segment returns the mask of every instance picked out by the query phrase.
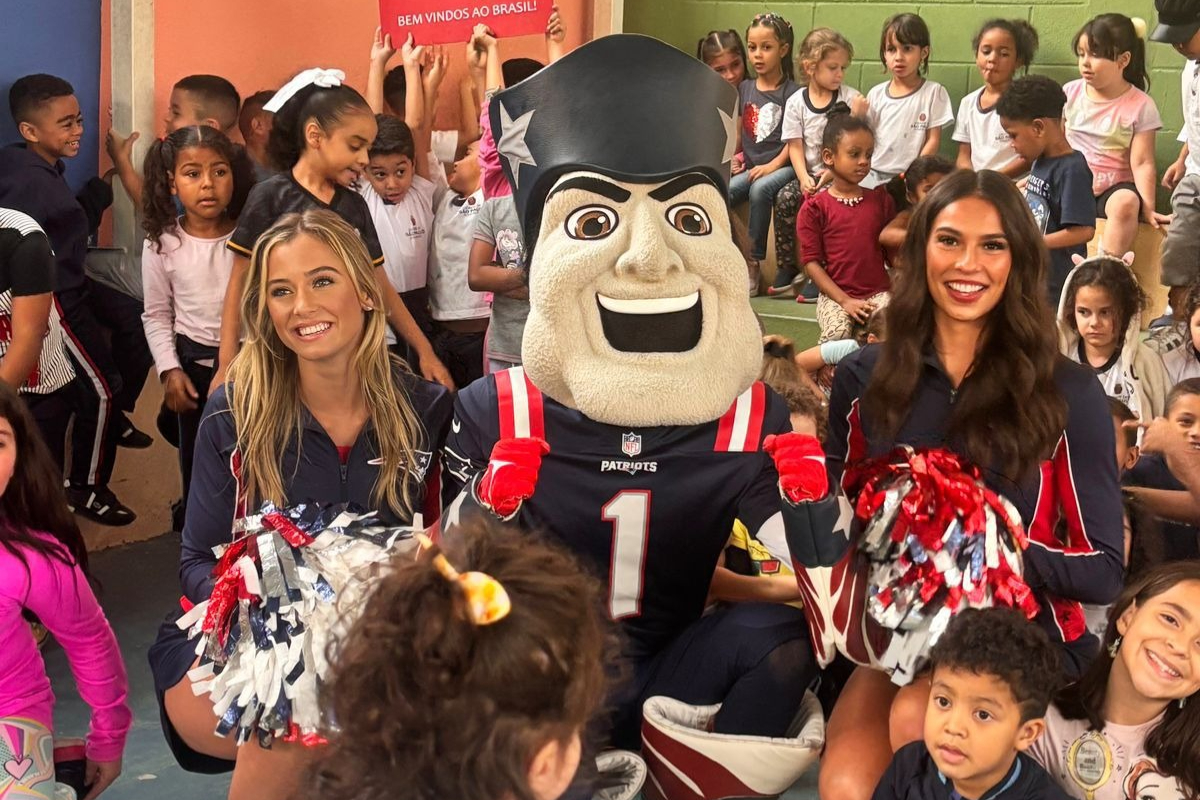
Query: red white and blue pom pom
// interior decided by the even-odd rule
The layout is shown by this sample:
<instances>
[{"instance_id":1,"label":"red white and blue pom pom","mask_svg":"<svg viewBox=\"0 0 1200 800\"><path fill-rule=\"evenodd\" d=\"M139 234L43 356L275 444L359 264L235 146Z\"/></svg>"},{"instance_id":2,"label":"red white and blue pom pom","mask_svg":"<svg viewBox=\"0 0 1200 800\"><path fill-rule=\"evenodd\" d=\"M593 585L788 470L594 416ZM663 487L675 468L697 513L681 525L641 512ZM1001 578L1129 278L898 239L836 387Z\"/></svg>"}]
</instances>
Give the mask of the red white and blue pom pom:
<instances>
[{"instance_id":1,"label":"red white and blue pom pom","mask_svg":"<svg viewBox=\"0 0 1200 800\"><path fill-rule=\"evenodd\" d=\"M900 685L908 683L926 662L928 651L941 635L953 614L965 607L1015 606L1032 620L1039 607L1022 575L1022 552L1028 543L1019 514L1010 502L984 485L978 470L950 451L900 448L887 457L864 464L847 477L850 483L859 487L856 514L865 527L859 549L870 560L867 612L878 624L894 632L879 665Z\"/></svg>"},{"instance_id":2,"label":"red white and blue pom pom","mask_svg":"<svg viewBox=\"0 0 1200 800\"><path fill-rule=\"evenodd\" d=\"M421 531L419 515L413 528L385 528L370 514L356 513L346 505L303 504L280 510L268 502L259 513L235 521L233 542L215 549L219 561L214 571L215 583L210 598L190 609L176 624L197 639L198 666L189 672L196 695L207 694L213 699L219 737L234 734L239 745L256 735L264 747L277 737L310 745L322 743L321 731L329 729L319 708L318 693L328 673L329 648L349 629L363 603L395 554L416 550L415 533Z\"/></svg>"}]
</instances>

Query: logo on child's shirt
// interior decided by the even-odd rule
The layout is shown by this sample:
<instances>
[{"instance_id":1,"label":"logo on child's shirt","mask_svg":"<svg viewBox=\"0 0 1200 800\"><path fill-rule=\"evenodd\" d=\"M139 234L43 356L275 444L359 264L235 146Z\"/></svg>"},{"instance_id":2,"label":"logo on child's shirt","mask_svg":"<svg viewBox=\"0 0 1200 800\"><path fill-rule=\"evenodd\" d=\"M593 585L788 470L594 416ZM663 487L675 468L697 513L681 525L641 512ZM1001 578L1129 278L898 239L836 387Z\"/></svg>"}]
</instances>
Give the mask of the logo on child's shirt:
<instances>
[{"instance_id":1,"label":"logo on child's shirt","mask_svg":"<svg viewBox=\"0 0 1200 800\"><path fill-rule=\"evenodd\" d=\"M428 232L425 226L419 224L415 216L410 214L410 224L409 228L405 230L405 236L409 239L417 239L424 238Z\"/></svg>"}]
</instances>

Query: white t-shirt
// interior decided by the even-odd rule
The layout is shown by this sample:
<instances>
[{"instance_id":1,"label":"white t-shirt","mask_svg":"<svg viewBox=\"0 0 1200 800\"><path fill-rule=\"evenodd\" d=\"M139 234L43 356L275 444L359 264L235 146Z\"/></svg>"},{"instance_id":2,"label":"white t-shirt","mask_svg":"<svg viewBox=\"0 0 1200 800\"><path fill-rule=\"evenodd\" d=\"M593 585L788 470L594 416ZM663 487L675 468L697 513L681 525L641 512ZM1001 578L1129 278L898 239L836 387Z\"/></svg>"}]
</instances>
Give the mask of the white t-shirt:
<instances>
[{"instance_id":1,"label":"white t-shirt","mask_svg":"<svg viewBox=\"0 0 1200 800\"><path fill-rule=\"evenodd\" d=\"M1200 61L1187 61L1181 73L1181 96L1183 112L1183 125L1176 140L1189 144L1189 154L1186 160L1186 174L1200 174L1200 96Z\"/></svg>"},{"instance_id":2,"label":"white t-shirt","mask_svg":"<svg viewBox=\"0 0 1200 800\"><path fill-rule=\"evenodd\" d=\"M476 219L484 202L482 188L465 198L446 188L439 187L436 195L433 234L428 267L428 285L432 318L439 321L490 318L491 310L487 294L473 291L469 288L467 275Z\"/></svg>"},{"instance_id":3,"label":"white t-shirt","mask_svg":"<svg viewBox=\"0 0 1200 800\"><path fill-rule=\"evenodd\" d=\"M1046 716L1046 732L1034 742L1028 752L1055 780L1068 794L1081 800L1126 800L1130 798L1154 797L1158 800L1183 800L1184 796L1175 779L1156 772L1154 760L1145 754L1144 743L1147 736L1162 720L1162 715L1140 726L1106 724L1103 732L1091 731L1087 720L1065 720L1052 705Z\"/></svg>"},{"instance_id":4,"label":"white t-shirt","mask_svg":"<svg viewBox=\"0 0 1200 800\"><path fill-rule=\"evenodd\" d=\"M814 176L825 168L821 158L821 145L829 110L839 101L848 104L862 94L856 89L844 84L826 106L817 109L810 101L808 86L791 95L786 101L782 126L782 139L786 142L797 139L802 139L804 143L805 162L810 174Z\"/></svg>"},{"instance_id":5,"label":"white t-shirt","mask_svg":"<svg viewBox=\"0 0 1200 800\"><path fill-rule=\"evenodd\" d=\"M457 160L457 151L459 135L459 130L432 130L430 134L431 140L431 150L439 162L449 164Z\"/></svg>"},{"instance_id":6,"label":"white t-shirt","mask_svg":"<svg viewBox=\"0 0 1200 800\"><path fill-rule=\"evenodd\" d=\"M1169 385L1174 386L1185 379L1194 378L1200 378L1200 358L1191 342L1186 342L1185 344L1170 351L1161 357L1167 373Z\"/></svg>"},{"instance_id":7,"label":"white t-shirt","mask_svg":"<svg viewBox=\"0 0 1200 800\"><path fill-rule=\"evenodd\" d=\"M960 103L953 136L954 141L970 144L972 167L976 171L985 169L1000 170L1016 160L1017 155L1011 146L1011 138L1002 127L994 106L986 111L981 106L983 87L964 97Z\"/></svg>"},{"instance_id":8,"label":"white t-shirt","mask_svg":"<svg viewBox=\"0 0 1200 800\"><path fill-rule=\"evenodd\" d=\"M384 257L385 271L396 292L404 292L425 287L427 280L428 257L432 232L435 183L415 174L410 188L398 203L389 203L378 194L368 180L362 178L357 185L357 191L367 203Z\"/></svg>"},{"instance_id":9,"label":"white t-shirt","mask_svg":"<svg viewBox=\"0 0 1200 800\"><path fill-rule=\"evenodd\" d=\"M890 81L875 86L866 94L869 105L868 118L875 132L875 147L871 172L861 185L865 188L872 188L885 183L906 170L919 155L929 129L943 126L954 121L950 98L944 87L932 80L926 80L917 90L906 96L897 98L889 94Z\"/></svg>"}]
</instances>

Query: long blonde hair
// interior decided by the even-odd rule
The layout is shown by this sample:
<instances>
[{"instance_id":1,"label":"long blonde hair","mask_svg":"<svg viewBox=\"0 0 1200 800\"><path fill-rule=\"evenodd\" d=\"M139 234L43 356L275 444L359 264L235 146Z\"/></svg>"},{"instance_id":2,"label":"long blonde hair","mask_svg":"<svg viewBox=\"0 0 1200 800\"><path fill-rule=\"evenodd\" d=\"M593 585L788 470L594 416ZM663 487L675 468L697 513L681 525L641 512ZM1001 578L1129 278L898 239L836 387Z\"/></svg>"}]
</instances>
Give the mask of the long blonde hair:
<instances>
[{"instance_id":1,"label":"long blonde hair","mask_svg":"<svg viewBox=\"0 0 1200 800\"><path fill-rule=\"evenodd\" d=\"M417 464L415 452L420 436L420 424L406 394L398 388L392 372L404 364L388 352L383 298L370 258L358 232L338 215L320 209L284 215L260 237L253 251L241 306L245 342L229 367L226 390L235 425L245 497L253 505L268 500L280 505L288 502L280 469L280 455L293 436L299 446L302 421L297 357L279 338L267 308L268 263L275 247L307 234L325 244L340 258L357 293L372 310L365 311L364 332L354 356L355 373L371 419L382 464L371 496L376 508L385 507L407 516L413 509L413 487L405 467Z\"/></svg>"}]
</instances>

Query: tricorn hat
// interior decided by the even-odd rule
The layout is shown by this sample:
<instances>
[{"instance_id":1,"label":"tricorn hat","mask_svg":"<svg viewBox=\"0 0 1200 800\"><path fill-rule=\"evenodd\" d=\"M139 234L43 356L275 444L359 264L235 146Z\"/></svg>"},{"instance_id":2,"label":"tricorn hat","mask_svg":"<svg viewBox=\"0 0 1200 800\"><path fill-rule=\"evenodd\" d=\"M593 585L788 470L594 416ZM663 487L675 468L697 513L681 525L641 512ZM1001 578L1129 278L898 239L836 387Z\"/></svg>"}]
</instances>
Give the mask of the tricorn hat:
<instances>
[{"instance_id":1,"label":"tricorn hat","mask_svg":"<svg viewBox=\"0 0 1200 800\"><path fill-rule=\"evenodd\" d=\"M1181 44L1190 40L1200 28L1200 0L1155 0L1155 6L1158 17L1158 23L1149 37L1155 41L1174 44Z\"/></svg>"},{"instance_id":2,"label":"tricorn hat","mask_svg":"<svg viewBox=\"0 0 1200 800\"><path fill-rule=\"evenodd\" d=\"M737 93L711 68L662 41L642 35L618 34L596 39L514 86L496 95L489 109L492 130L506 178L511 186L527 244L531 249L537 237L544 200L557 178L568 171L593 171L621 181L639 183L659 182L686 172L704 173L725 194L735 148Z\"/></svg>"}]
</instances>

